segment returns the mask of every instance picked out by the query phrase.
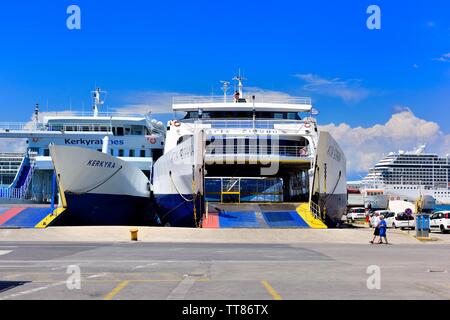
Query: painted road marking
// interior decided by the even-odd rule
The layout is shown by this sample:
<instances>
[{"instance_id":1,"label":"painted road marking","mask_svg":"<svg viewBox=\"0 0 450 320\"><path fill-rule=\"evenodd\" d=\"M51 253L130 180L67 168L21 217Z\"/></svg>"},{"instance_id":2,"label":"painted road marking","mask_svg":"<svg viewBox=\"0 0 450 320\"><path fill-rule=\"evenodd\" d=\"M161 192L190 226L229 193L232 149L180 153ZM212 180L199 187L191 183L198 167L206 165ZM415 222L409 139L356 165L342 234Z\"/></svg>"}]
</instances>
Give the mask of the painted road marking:
<instances>
[{"instance_id":1,"label":"painted road marking","mask_svg":"<svg viewBox=\"0 0 450 320\"><path fill-rule=\"evenodd\" d=\"M104 300L112 300L118 294L128 285L130 281L126 280L127 281L122 281L120 284L104 297Z\"/></svg>"},{"instance_id":2,"label":"painted road marking","mask_svg":"<svg viewBox=\"0 0 450 320\"><path fill-rule=\"evenodd\" d=\"M158 265L158 263L149 263L151 264L141 265L137 266L133 268L134 270L141 269L153 266Z\"/></svg>"},{"instance_id":3,"label":"painted road marking","mask_svg":"<svg viewBox=\"0 0 450 320\"><path fill-rule=\"evenodd\" d=\"M93 279L101 277L106 276L106 273L101 273L103 274L98 274L92 275L87 277L87 279Z\"/></svg>"},{"instance_id":4,"label":"painted road marking","mask_svg":"<svg viewBox=\"0 0 450 320\"><path fill-rule=\"evenodd\" d=\"M191 289L195 282L195 279L191 277L187 276L179 284L169 295L166 300L184 300L189 290Z\"/></svg>"},{"instance_id":5,"label":"painted road marking","mask_svg":"<svg viewBox=\"0 0 450 320\"><path fill-rule=\"evenodd\" d=\"M0 250L0 256L6 255L12 252L12 250Z\"/></svg>"},{"instance_id":6,"label":"painted road marking","mask_svg":"<svg viewBox=\"0 0 450 320\"><path fill-rule=\"evenodd\" d=\"M260 282L262 283L262 284L268 292L272 297L275 300L282 300L282 298L280 294L270 285L268 281L264 280Z\"/></svg>"}]
</instances>

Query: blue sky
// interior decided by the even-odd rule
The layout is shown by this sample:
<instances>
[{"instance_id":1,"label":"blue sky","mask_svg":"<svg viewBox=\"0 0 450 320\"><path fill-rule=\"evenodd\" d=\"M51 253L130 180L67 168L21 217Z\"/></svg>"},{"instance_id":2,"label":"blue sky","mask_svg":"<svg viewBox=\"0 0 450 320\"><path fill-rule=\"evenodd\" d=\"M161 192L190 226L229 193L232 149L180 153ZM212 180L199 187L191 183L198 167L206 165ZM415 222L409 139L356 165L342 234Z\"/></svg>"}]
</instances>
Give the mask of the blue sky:
<instances>
[{"instance_id":1,"label":"blue sky","mask_svg":"<svg viewBox=\"0 0 450 320\"><path fill-rule=\"evenodd\" d=\"M291 94L311 96L320 112L319 121L323 123L347 123L352 127L385 124L395 112L407 107L420 119L436 122L445 134L449 134L450 102L450 54L450 12L450 2L444 0L414 1L389 0L293 1L142 1L109 1L59 0L3 2L0 9L0 99L1 121L27 121L37 101L44 107L48 103L50 111L68 109L71 100L72 109L90 108L89 95L95 84L108 91L109 108L147 103L141 99L149 92L210 94L213 90L220 93L220 80L230 80L240 67L248 79L247 86ZM382 17L382 30L368 30L366 8L372 4L380 5ZM66 29L66 9L71 3L81 7L81 30Z\"/></svg>"}]
</instances>

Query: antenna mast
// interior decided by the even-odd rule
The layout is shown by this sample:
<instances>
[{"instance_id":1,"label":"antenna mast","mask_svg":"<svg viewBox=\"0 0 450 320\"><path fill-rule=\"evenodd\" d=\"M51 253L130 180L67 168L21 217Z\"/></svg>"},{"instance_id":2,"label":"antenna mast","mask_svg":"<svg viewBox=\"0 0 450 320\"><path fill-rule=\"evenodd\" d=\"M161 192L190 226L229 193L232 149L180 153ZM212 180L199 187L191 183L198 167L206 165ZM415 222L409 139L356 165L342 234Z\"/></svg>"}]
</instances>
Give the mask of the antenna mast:
<instances>
[{"instance_id":1,"label":"antenna mast","mask_svg":"<svg viewBox=\"0 0 450 320\"><path fill-rule=\"evenodd\" d=\"M93 94L93 107L94 117L98 117L99 113L99 106L103 105L105 101L101 100L101 94L102 92L100 88L97 88L96 90L92 92Z\"/></svg>"},{"instance_id":2,"label":"antenna mast","mask_svg":"<svg viewBox=\"0 0 450 320\"><path fill-rule=\"evenodd\" d=\"M222 89L224 93L224 103L228 102L227 101L227 92L230 86L230 82L226 81L220 81L223 85Z\"/></svg>"},{"instance_id":3,"label":"antenna mast","mask_svg":"<svg viewBox=\"0 0 450 320\"><path fill-rule=\"evenodd\" d=\"M239 68L239 75L233 78L233 80L237 81L238 83L239 92L240 98L242 98L244 97L243 92L243 85L242 81L247 79L241 76L241 71Z\"/></svg>"}]
</instances>

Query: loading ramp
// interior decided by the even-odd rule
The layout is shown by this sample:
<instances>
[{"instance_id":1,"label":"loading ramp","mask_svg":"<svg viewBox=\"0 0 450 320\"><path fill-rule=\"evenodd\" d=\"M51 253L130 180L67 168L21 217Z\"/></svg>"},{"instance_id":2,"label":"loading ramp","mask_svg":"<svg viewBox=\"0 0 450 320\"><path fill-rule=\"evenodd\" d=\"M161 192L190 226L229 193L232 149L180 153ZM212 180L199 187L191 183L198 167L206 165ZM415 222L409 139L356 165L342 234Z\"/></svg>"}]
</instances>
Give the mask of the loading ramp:
<instances>
[{"instance_id":1,"label":"loading ramp","mask_svg":"<svg viewBox=\"0 0 450 320\"><path fill-rule=\"evenodd\" d=\"M44 207L0 207L0 229L14 229L41 228L45 228L52 225L52 224L65 210L60 208L56 209L52 209L51 207Z\"/></svg>"},{"instance_id":2,"label":"loading ramp","mask_svg":"<svg viewBox=\"0 0 450 320\"><path fill-rule=\"evenodd\" d=\"M326 225L310 211L308 203L286 204L233 204L209 203L207 207L208 214L203 217L202 228L252 228L269 229L273 228L284 229L291 229L295 228L302 229L306 228L321 229L327 229Z\"/></svg>"}]
</instances>

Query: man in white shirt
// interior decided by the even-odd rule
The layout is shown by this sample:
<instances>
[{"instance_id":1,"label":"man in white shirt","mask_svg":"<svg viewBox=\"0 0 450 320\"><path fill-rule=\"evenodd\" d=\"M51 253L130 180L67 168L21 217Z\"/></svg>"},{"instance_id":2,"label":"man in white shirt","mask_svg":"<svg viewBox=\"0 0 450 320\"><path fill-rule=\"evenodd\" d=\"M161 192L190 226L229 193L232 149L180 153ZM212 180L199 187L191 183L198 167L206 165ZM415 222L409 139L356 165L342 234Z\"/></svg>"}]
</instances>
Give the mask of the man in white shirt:
<instances>
[{"instance_id":1,"label":"man in white shirt","mask_svg":"<svg viewBox=\"0 0 450 320\"><path fill-rule=\"evenodd\" d=\"M381 220L380 218L380 214L376 212L375 212L371 222L372 226L372 227L376 228L374 230L374 236L372 241L369 242L372 244L375 242L376 238L380 236L379 224Z\"/></svg>"}]
</instances>

